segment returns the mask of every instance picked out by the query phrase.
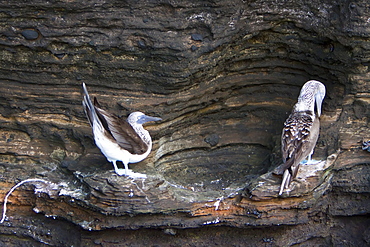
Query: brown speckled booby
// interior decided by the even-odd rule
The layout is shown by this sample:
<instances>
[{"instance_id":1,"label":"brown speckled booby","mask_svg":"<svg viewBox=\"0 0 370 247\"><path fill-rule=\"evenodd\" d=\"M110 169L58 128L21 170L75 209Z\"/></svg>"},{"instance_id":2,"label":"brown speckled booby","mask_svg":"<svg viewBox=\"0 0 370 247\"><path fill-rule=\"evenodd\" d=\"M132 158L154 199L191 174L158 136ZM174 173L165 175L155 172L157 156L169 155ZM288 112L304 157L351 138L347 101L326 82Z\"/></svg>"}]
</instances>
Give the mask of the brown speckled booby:
<instances>
[{"instance_id":1,"label":"brown speckled booby","mask_svg":"<svg viewBox=\"0 0 370 247\"><path fill-rule=\"evenodd\" d=\"M308 157L310 159L318 138L320 125L319 118L321 114L321 107L326 91L325 87L320 81L310 80L303 85L297 102L294 106L292 112L284 124L284 127L282 133L282 148L283 164L280 169L284 171L283 178L280 188L279 195L283 194L283 190L288 188L291 182L296 176L298 172L300 162L301 162ZM317 115L315 112L315 102L316 104Z\"/></svg>"}]
</instances>

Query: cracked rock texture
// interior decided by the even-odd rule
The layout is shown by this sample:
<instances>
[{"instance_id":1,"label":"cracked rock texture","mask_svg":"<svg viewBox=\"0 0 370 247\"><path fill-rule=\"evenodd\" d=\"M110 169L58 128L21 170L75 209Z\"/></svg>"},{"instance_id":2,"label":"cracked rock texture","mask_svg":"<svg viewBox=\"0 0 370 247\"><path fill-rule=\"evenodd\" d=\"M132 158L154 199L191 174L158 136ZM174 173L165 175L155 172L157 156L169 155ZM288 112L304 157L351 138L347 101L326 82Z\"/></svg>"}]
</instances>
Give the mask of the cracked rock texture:
<instances>
[{"instance_id":1,"label":"cracked rock texture","mask_svg":"<svg viewBox=\"0 0 370 247\"><path fill-rule=\"evenodd\" d=\"M43 179L49 183L28 183L16 190L9 198L7 219L0 227L0 246L215 246L293 246L370 246L370 153L361 148L362 142L370 140L369 122L370 110L370 5L367 0L347 1L232 1L129 1L105 0L79 1L16 1L2 0L0 4L0 197L4 196L14 184L29 178ZM133 111L142 111L149 115L162 117L163 121L146 125L154 141L152 153L145 161L130 166L135 172L146 173L149 178L132 180L115 174L111 165L94 145L91 131L81 105L81 83L86 82L91 96L96 96L104 108L124 117ZM290 191L277 198L281 178L273 176L272 171L281 163L280 137L283 124L296 100L302 84L311 79L321 80L328 90L324 101L320 135L313 158L321 162L303 166Z\"/></svg>"}]
</instances>

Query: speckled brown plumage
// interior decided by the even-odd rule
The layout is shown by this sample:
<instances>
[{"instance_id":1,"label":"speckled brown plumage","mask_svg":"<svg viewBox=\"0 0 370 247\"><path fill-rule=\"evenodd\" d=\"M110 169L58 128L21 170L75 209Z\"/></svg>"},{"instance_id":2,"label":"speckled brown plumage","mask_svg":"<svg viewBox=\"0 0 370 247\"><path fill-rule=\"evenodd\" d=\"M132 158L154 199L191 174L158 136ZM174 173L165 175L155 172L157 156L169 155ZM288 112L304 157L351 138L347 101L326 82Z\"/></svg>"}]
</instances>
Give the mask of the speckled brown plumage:
<instances>
[{"instance_id":1,"label":"speckled brown plumage","mask_svg":"<svg viewBox=\"0 0 370 247\"><path fill-rule=\"evenodd\" d=\"M284 124L281 141L282 143L282 151L283 163L279 169L284 171L283 178L279 193L280 196L284 189L288 188L292 179L294 179L298 173L299 165L306 157L312 155L315 146L319 135L319 130L320 126L319 117L321 113L321 107L322 101L325 96L325 86L320 82L311 80L307 82L302 88L298 101L295 105L292 112ZM315 114L315 102L316 104L317 114Z\"/></svg>"}]
</instances>

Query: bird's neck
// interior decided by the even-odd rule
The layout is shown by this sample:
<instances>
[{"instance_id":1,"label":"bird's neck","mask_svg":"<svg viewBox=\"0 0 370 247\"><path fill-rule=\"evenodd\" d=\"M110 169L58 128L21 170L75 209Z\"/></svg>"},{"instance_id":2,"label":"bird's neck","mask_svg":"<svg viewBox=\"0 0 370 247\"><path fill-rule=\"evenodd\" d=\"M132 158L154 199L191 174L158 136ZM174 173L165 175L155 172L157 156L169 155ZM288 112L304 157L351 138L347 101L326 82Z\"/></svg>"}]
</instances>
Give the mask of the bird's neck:
<instances>
[{"instance_id":1,"label":"bird's neck","mask_svg":"<svg viewBox=\"0 0 370 247\"><path fill-rule=\"evenodd\" d=\"M130 124L133 128L135 131L144 142L150 147L152 144L152 140L150 135L148 131L144 129L142 125L140 124L131 124L130 122Z\"/></svg>"},{"instance_id":2,"label":"bird's neck","mask_svg":"<svg viewBox=\"0 0 370 247\"><path fill-rule=\"evenodd\" d=\"M306 100L300 100L295 104L294 108L294 112L311 112L312 115L314 115L314 99L310 100L304 99Z\"/></svg>"}]
</instances>

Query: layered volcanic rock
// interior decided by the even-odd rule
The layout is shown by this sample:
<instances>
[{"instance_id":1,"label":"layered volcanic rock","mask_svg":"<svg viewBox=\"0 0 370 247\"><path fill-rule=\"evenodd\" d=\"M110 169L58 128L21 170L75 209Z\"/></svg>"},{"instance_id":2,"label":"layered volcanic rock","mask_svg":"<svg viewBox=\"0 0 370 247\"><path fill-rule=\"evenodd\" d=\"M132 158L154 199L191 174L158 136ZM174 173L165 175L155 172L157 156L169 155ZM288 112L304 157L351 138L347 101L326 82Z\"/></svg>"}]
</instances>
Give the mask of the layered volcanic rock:
<instances>
[{"instance_id":1,"label":"layered volcanic rock","mask_svg":"<svg viewBox=\"0 0 370 247\"><path fill-rule=\"evenodd\" d=\"M127 245L194 246L210 246L215 243L241 246L248 242L250 246L337 245L364 246L370 244L370 207L370 153L361 148L363 141L369 140L370 89L370 4L364 0L351 2L313 1L160 1L5 1L0 2L0 144L1 198L18 182L31 178L41 179L46 182L26 183L10 196L6 220L0 227L0 245L107 246L123 243ZM91 130L82 108L81 83L86 82L91 96L96 96L103 108L125 118L131 111L142 111L148 115L161 117L163 121L145 125L153 138L153 151L147 159L137 164L128 165L136 172L146 173L148 178L135 180L115 175L112 166L95 146ZM281 163L280 140L283 125L297 99L301 86L311 78L325 83L327 92L323 105L320 136L312 158L322 162L303 166L289 193L277 196L281 179L271 173Z\"/></svg>"}]
</instances>

